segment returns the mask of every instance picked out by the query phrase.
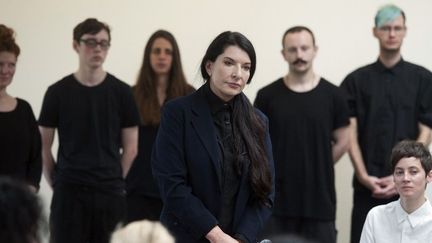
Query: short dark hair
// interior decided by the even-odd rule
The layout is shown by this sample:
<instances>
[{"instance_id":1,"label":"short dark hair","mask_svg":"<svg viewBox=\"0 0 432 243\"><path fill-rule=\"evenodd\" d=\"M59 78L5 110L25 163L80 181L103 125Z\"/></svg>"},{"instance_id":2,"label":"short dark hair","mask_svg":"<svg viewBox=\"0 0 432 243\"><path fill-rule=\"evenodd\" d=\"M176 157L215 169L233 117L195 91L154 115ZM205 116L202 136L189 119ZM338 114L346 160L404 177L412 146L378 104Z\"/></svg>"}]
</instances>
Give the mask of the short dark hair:
<instances>
[{"instance_id":1,"label":"short dark hair","mask_svg":"<svg viewBox=\"0 0 432 243\"><path fill-rule=\"evenodd\" d=\"M40 242L40 231L46 224L42 214L42 206L39 199L28 187L28 186L21 182L13 180L7 177L0 177L0 242L17 243L23 243Z\"/></svg>"},{"instance_id":2,"label":"short dark hair","mask_svg":"<svg viewBox=\"0 0 432 243\"><path fill-rule=\"evenodd\" d=\"M100 32L102 30L104 30L108 33L109 41L111 41L110 28L108 25L102 22L95 18L87 18L87 19L80 23L74 28L73 33L73 39L78 42L80 41L81 37L85 34L96 34Z\"/></svg>"},{"instance_id":3,"label":"short dark hair","mask_svg":"<svg viewBox=\"0 0 432 243\"><path fill-rule=\"evenodd\" d=\"M9 52L15 54L16 57L18 57L20 53L20 49L16 42L15 41L15 33L13 29L6 26L7 25L0 24L0 52Z\"/></svg>"},{"instance_id":4,"label":"short dark hair","mask_svg":"<svg viewBox=\"0 0 432 243\"><path fill-rule=\"evenodd\" d=\"M414 141L408 140L404 140L395 145L392 151L391 158L391 162L392 170L394 171L397 164L402 158L406 158L413 157L419 159L422 166L427 175L432 169L432 160L431 155L428 149L422 143Z\"/></svg>"},{"instance_id":5,"label":"short dark hair","mask_svg":"<svg viewBox=\"0 0 432 243\"><path fill-rule=\"evenodd\" d=\"M249 78L247 81L248 85L250 83L254 75L256 67L256 54L253 46L251 42L242 34L238 32L225 31L220 34L212 41L207 50L202 60L201 65L201 73L204 79L205 80L209 80L210 77L206 69L206 65L207 61L215 62L216 58L224 52L227 47L232 46L236 46L238 47L247 53L251 61L250 74Z\"/></svg>"},{"instance_id":6,"label":"short dark hair","mask_svg":"<svg viewBox=\"0 0 432 243\"><path fill-rule=\"evenodd\" d=\"M284 49L284 42L286 35L290 34L291 33L296 33L304 31L308 32L311 35L313 43L314 47L315 45L315 37L312 31L308 27L302 26L294 26L285 31L285 32L282 39L282 46Z\"/></svg>"}]
</instances>

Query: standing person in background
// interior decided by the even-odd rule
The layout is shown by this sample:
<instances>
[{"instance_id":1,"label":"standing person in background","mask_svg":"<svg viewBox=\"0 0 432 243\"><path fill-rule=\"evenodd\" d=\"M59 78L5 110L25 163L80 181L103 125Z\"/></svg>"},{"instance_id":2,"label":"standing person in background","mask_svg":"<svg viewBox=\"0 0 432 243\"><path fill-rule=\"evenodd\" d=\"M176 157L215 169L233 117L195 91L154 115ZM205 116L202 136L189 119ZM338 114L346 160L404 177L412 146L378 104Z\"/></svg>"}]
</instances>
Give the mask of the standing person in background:
<instances>
[{"instance_id":1,"label":"standing person in background","mask_svg":"<svg viewBox=\"0 0 432 243\"><path fill-rule=\"evenodd\" d=\"M42 170L41 145L41 139L36 120L31 107L29 103L22 99L14 97L7 93L7 88L12 82L16 69L17 59L20 53L20 47L16 44L13 30L0 23L0 176L8 176L25 182L31 189L35 193L39 188Z\"/></svg>"},{"instance_id":2,"label":"standing person in background","mask_svg":"<svg viewBox=\"0 0 432 243\"><path fill-rule=\"evenodd\" d=\"M128 214L127 219L128 222L144 219L155 220L159 220L160 213L162 208L162 201L160 197L159 191L153 177L151 167L151 153L160 121L160 110L164 103L169 100L192 93L195 89L187 83L183 72L179 48L175 39L171 33L164 30L159 30L152 34L145 47L143 61L137 81L133 88L133 92L141 118L141 124L139 127L139 133L138 154L126 178Z\"/></svg>"},{"instance_id":3,"label":"standing person in background","mask_svg":"<svg viewBox=\"0 0 432 243\"><path fill-rule=\"evenodd\" d=\"M288 74L258 91L254 105L269 118L269 128L272 141L276 175L276 188L275 205L272 216L264 231L265 236L288 234L295 234L324 243L335 243L337 234L335 222L336 212L336 199L334 165L348 149L349 141L349 113L343 94L337 87L315 73L313 69L313 63L318 50L313 33L309 28L302 26L294 26L286 31L282 39L282 54L289 67Z\"/></svg>"},{"instance_id":4,"label":"standing person in background","mask_svg":"<svg viewBox=\"0 0 432 243\"><path fill-rule=\"evenodd\" d=\"M51 206L50 224L51 232L51 242L60 243L108 243L111 233L119 222L125 219L126 213L125 178L137 153L139 115L129 86L104 70L103 66L111 41L110 29L107 25L92 17L75 26L73 34L73 47L79 58L79 67L76 72L65 77L48 88L43 101L39 122L42 137L44 174L47 181L54 191ZM55 164L51 149L56 128L58 132L59 142L57 161Z\"/></svg>"},{"instance_id":5,"label":"standing person in background","mask_svg":"<svg viewBox=\"0 0 432 243\"><path fill-rule=\"evenodd\" d=\"M391 202L385 205L376 206L369 211L361 235L360 243L403 243L407 242L412 243L430 243L432 240L432 207L430 202L425 195L426 185L432 181L432 159L429 150L421 143L413 141L402 141L395 146L392 152L391 159L391 166L396 190L400 196L399 200Z\"/></svg>"},{"instance_id":6,"label":"standing person in background","mask_svg":"<svg viewBox=\"0 0 432 243\"><path fill-rule=\"evenodd\" d=\"M251 82L256 66L256 57L254 47L245 36L237 32L226 31L217 36L209 46L201 63L201 74L206 82L199 90L188 96L179 98L169 102L164 106L161 118L161 122L152 155L152 168L159 187L164 204L160 218L162 222L175 237L177 243L202 243L206 242L217 243L255 243L258 234L270 215L273 204L274 188L274 172L270 138L268 133L266 117L252 106L242 91L247 83Z\"/></svg>"},{"instance_id":7,"label":"standing person in background","mask_svg":"<svg viewBox=\"0 0 432 243\"><path fill-rule=\"evenodd\" d=\"M375 206L388 203L397 199L397 195L389 161L391 150L396 143L405 139L416 140L428 145L431 139L432 115L432 73L424 68L406 61L401 57L401 47L407 31L405 13L395 5L387 5L379 9L375 17L375 26L372 33L378 40L380 49L379 56L376 62L360 68L348 75L340 86L347 92L350 111L351 131L351 143L349 154L354 167L355 173L353 180L354 194L351 227L351 243L358 243L363 225L368 211Z\"/></svg>"}]
</instances>

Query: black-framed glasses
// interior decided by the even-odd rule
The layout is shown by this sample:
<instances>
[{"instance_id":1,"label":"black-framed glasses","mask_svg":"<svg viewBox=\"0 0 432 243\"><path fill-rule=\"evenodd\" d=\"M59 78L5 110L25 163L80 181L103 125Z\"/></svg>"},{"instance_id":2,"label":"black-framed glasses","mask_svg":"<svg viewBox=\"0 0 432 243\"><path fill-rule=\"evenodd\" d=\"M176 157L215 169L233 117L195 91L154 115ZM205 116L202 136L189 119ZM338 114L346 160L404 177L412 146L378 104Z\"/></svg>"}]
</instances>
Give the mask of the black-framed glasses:
<instances>
[{"instance_id":1,"label":"black-framed glasses","mask_svg":"<svg viewBox=\"0 0 432 243\"><path fill-rule=\"evenodd\" d=\"M91 48L95 48L99 45L100 46L102 50L107 50L110 46L110 42L105 40L99 41L98 41L95 39L80 39L80 42L83 42L87 47Z\"/></svg>"}]
</instances>

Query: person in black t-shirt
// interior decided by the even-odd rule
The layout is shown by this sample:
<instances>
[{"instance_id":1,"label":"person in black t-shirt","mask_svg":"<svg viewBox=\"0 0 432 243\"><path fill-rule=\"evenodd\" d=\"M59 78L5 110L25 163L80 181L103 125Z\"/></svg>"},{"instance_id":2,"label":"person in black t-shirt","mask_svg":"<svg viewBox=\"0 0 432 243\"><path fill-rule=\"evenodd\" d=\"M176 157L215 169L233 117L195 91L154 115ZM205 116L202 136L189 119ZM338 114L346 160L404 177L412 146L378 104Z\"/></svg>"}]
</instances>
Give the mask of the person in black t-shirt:
<instances>
[{"instance_id":1,"label":"person in black t-shirt","mask_svg":"<svg viewBox=\"0 0 432 243\"><path fill-rule=\"evenodd\" d=\"M360 68L348 75L342 83L341 88L347 92L351 119L351 147L349 152L355 171L355 176L353 180L354 194L351 227L351 243L358 243L363 225L368 212L372 207L396 200L397 194L395 189L389 161L392 147L398 142L405 139L418 140L426 145L430 144L432 121L432 76L431 72L422 67L403 60L400 51L402 43L406 34L405 14L399 7L392 5L386 5L377 11L373 33L378 40L380 48L379 58L376 62Z\"/></svg>"},{"instance_id":2,"label":"person in black t-shirt","mask_svg":"<svg viewBox=\"0 0 432 243\"><path fill-rule=\"evenodd\" d=\"M107 25L93 18L88 18L74 28L74 35L73 46L79 57L79 67L76 72L67 76L49 87L45 95L39 119L40 130L42 134L44 175L49 185L53 187L54 192L51 204L50 226L51 232L51 242L65 243L69 242L78 243L95 242L108 243L111 233L119 222L125 219L126 210L125 189L124 180L137 153L139 115L129 86L105 71L102 66L107 55L110 44L110 30ZM54 135L56 128L58 132L59 144L56 164L51 151Z\"/></svg>"},{"instance_id":3,"label":"person in black t-shirt","mask_svg":"<svg viewBox=\"0 0 432 243\"><path fill-rule=\"evenodd\" d=\"M36 120L31 107L29 103L22 99L11 96L7 91L8 86L11 84L15 73L17 60L21 50L15 41L14 30L0 23L0 176L7 176L25 182L34 193L38 190L42 172L41 139Z\"/></svg>"},{"instance_id":4,"label":"person in black t-shirt","mask_svg":"<svg viewBox=\"0 0 432 243\"><path fill-rule=\"evenodd\" d=\"M258 91L255 102L255 106L268 116L270 133L272 141L276 175L276 188L275 205L271 219L264 232L265 236L284 234L295 234L325 243L336 243L336 235L335 219L336 209L336 198L334 178L334 165L347 150L349 143L349 123L348 108L342 93L337 87L318 75L313 70L313 61L318 50L312 31L305 26L295 26L286 31L282 40L282 54L289 67L289 73L285 76Z\"/></svg>"}]
</instances>

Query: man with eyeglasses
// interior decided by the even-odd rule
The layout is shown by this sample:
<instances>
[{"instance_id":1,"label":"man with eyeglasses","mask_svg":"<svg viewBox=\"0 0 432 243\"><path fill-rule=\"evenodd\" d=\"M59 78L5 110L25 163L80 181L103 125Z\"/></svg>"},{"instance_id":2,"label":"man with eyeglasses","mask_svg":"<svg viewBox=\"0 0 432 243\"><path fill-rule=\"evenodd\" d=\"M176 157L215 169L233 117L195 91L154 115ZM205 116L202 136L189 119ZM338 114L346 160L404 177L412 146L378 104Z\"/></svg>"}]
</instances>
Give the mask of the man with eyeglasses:
<instances>
[{"instance_id":1,"label":"man with eyeglasses","mask_svg":"<svg viewBox=\"0 0 432 243\"><path fill-rule=\"evenodd\" d=\"M351 146L349 154L355 170L355 175L353 179L354 194L351 227L351 243L358 243L363 225L368 212L372 207L394 201L397 197L389 161L392 147L400 141L406 139L416 140L426 145L430 144L432 121L432 73L423 67L407 62L402 58L400 50L407 30L405 25L406 19L404 12L398 7L394 5L386 5L377 12L375 19L374 35L379 41L380 51L378 60L374 63L360 68L348 75L342 83L341 88L346 91L351 114Z\"/></svg>"},{"instance_id":2,"label":"man with eyeglasses","mask_svg":"<svg viewBox=\"0 0 432 243\"><path fill-rule=\"evenodd\" d=\"M107 25L93 18L89 18L76 26L73 33L73 47L79 58L79 66L76 72L65 77L49 87L45 95L39 120L43 146L43 171L47 182L53 189L50 220L51 242L68 243L83 243L92 242L108 243L111 233L117 224L124 219L126 210L124 179L128 172L137 151L137 146L139 115L129 86L104 70L103 65L110 46L110 30ZM51 151L56 128L58 132L59 144L56 164Z\"/></svg>"}]
</instances>

